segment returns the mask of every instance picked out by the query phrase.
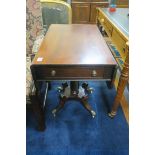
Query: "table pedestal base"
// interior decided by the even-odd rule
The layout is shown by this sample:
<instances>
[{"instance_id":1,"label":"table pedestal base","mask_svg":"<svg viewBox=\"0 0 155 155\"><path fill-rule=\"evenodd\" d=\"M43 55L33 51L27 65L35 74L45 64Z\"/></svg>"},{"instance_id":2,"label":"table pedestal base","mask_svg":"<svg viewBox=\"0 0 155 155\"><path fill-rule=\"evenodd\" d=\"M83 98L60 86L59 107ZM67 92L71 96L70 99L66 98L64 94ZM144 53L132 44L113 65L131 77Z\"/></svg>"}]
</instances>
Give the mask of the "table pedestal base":
<instances>
[{"instance_id":1,"label":"table pedestal base","mask_svg":"<svg viewBox=\"0 0 155 155\"><path fill-rule=\"evenodd\" d=\"M67 100L76 99L74 100L79 100L80 102L86 110L90 113L93 118L94 118L96 114L94 110L92 110L92 109L88 102L88 97L87 92L88 94L93 92L93 89L88 87L88 84L87 83L83 83L82 86L79 86L79 82L77 81L71 81L70 83L70 87L67 83L63 83L62 86L63 87L58 87L59 92L61 92L60 96L60 100L59 105L54 108L52 112L55 118L57 112L61 110L64 106Z\"/></svg>"}]
</instances>

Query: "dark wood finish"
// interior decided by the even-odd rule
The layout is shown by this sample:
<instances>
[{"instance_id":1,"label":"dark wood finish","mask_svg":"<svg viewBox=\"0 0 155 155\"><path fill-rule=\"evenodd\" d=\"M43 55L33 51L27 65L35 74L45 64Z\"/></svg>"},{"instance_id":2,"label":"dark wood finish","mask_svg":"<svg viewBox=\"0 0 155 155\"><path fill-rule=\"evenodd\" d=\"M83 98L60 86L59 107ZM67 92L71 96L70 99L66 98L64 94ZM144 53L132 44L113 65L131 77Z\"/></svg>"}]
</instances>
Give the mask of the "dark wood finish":
<instances>
[{"instance_id":1,"label":"dark wood finish","mask_svg":"<svg viewBox=\"0 0 155 155\"><path fill-rule=\"evenodd\" d=\"M115 65L97 66L90 65L86 67L87 66L81 66L81 65L77 67L78 66L73 65L69 66L62 66L56 65L58 66L44 65L37 65L37 67L35 67L35 73L38 81L39 80L43 80L43 79L48 81L49 80L56 80L54 79L61 80L63 79L68 80L66 79L70 80L79 79L77 80L84 79L104 79L111 80L112 77L114 72L115 66ZM97 72L96 73L96 75L93 74L93 71ZM54 74L53 76L53 72L55 72Z\"/></svg>"},{"instance_id":2,"label":"dark wood finish","mask_svg":"<svg viewBox=\"0 0 155 155\"><path fill-rule=\"evenodd\" d=\"M84 83L85 87L86 88L81 88L83 89L82 92L80 88L79 90L79 86L80 86L78 81L70 81L70 86L69 88L71 93L69 94L67 93L66 95L66 90L64 89L68 89L68 83L67 85L65 84L62 89L61 93L63 93L60 96L60 101L58 105L52 110L52 114L54 115L54 118L58 112L63 108L67 100L73 99L76 100L80 101L83 107L90 113L93 118L95 117L96 113L91 107L88 102L88 96L85 92L84 94L83 91L88 91L88 85ZM80 91L82 96L77 95L79 94Z\"/></svg>"},{"instance_id":3,"label":"dark wood finish","mask_svg":"<svg viewBox=\"0 0 155 155\"><path fill-rule=\"evenodd\" d=\"M48 82L48 90L51 90L52 86L51 87L51 82Z\"/></svg>"},{"instance_id":4,"label":"dark wood finish","mask_svg":"<svg viewBox=\"0 0 155 155\"><path fill-rule=\"evenodd\" d=\"M37 54L33 60L32 65L49 65L47 64L54 65L94 65L92 66L99 65L116 65L116 63L106 43L96 25L86 24L72 24L70 25L66 24L52 24L49 28L49 29L43 41ZM44 59L40 62L36 60L40 57Z\"/></svg>"},{"instance_id":5,"label":"dark wood finish","mask_svg":"<svg viewBox=\"0 0 155 155\"><path fill-rule=\"evenodd\" d=\"M89 23L90 5L89 3L81 3L83 4L79 3L80 4L76 3L72 3L72 17L73 23Z\"/></svg>"},{"instance_id":6,"label":"dark wood finish","mask_svg":"<svg viewBox=\"0 0 155 155\"><path fill-rule=\"evenodd\" d=\"M72 25L64 24L54 24L49 27L49 29L46 34L38 52L33 60L31 67L32 74L34 81L36 89L36 93L39 94L39 84L42 81L59 80L59 79L63 80L65 79L70 80L74 79L75 81L78 80L88 79L95 80L100 79L112 81L114 76L115 70L117 64L112 55L106 43L96 25L86 24L70 24ZM85 99L81 100L82 104L89 110L89 108L86 104ZM42 58L42 61L38 61L38 58ZM61 102L61 106L63 107L63 102Z\"/></svg>"},{"instance_id":7,"label":"dark wood finish","mask_svg":"<svg viewBox=\"0 0 155 155\"><path fill-rule=\"evenodd\" d=\"M117 65L114 69L113 74L112 80L110 81L106 81L107 85L107 86L109 89L113 88L115 81L118 67Z\"/></svg>"},{"instance_id":8,"label":"dark wood finish","mask_svg":"<svg viewBox=\"0 0 155 155\"><path fill-rule=\"evenodd\" d=\"M32 106L35 116L36 119L38 124L37 129L39 131L44 131L46 127L45 125L45 121L43 109L42 109L40 101L37 94L33 95L31 95L30 98L32 105Z\"/></svg>"},{"instance_id":9,"label":"dark wood finish","mask_svg":"<svg viewBox=\"0 0 155 155\"><path fill-rule=\"evenodd\" d=\"M96 23L96 16L97 12L96 8L99 7L108 7L109 3L107 2L103 3L95 3L91 4L90 18L90 22L92 23ZM96 1L97 1L98 0L96 0Z\"/></svg>"},{"instance_id":10,"label":"dark wood finish","mask_svg":"<svg viewBox=\"0 0 155 155\"><path fill-rule=\"evenodd\" d=\"M104 79L111 80L115 69L116 63L105 41L99 31L96 25L83 24L79 24L69 25L66 24L62 25L54 24L50 26L50 27L45 37L39 50L32 63L31 69L35 68L35 72L36 80L51 80L58 79L56 80L67 79L79 79L77 80L84 79ZM38 58L42 58L44 59L40 62L37 61ZM96 72L95 76L92 72Z\"/></svg>"}]
</instances>

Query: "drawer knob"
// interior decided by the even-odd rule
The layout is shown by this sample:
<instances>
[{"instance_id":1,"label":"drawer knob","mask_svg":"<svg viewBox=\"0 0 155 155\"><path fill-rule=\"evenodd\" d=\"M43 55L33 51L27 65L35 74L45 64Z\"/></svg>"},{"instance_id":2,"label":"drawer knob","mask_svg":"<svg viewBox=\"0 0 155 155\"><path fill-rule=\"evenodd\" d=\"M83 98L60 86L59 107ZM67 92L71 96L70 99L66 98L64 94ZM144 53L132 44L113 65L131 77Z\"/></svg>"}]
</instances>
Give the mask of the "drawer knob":
<instances>
[{"instance_id":1,"label":"drawer knob","mask_svg":"<svg viewBox=\"0 0 155 155\"><path fill-rule=\"evenodd\" d=\"M104 19L101 19L101 23L104 23Z\"/></svg>"},{"instance_id":2,"label":"drawer knob","mask_svg":"<svg viewBox=\"0 0 155 155\"><path fill-rule=\"evenodd\" d=\"M92 72L92 76L95 77L96 77L97 74L96 70L93 70Z\"/></svg>"},{"instance_id":3,"label":"drawer knob","mask_svg":"<svg viewBox=\"0 0 155 155\"><path fill-rule=\"evenodd\" d=\"M52 70L51 73L52 76L55 76L56 75L56 71L54 70Z\"/></svg>"}]
</instances>

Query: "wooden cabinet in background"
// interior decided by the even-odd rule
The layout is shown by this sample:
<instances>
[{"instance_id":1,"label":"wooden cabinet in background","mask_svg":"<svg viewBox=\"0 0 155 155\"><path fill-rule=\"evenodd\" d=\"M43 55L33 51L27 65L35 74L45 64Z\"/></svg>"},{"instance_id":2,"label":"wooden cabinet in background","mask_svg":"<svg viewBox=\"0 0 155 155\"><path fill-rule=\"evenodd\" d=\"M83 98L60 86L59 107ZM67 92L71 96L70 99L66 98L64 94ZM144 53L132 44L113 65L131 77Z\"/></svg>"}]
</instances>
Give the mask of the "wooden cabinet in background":
<instances>
[{"instance_id":1,"label":"wooden cabinet in background","mask_svg":"<svg viewBox=\"0 0 155 155\"><path fill-rule=\"evenodd\" d=\"M97 7L108 7L108 3L93 3L91 4L91 11L90 11L90 23L95 23L96 22L96 14L97 14L97 10L96 9ZM97 1L97 0L96 0ZM99 0L98 1L99 1Z\"/></svg>"},{"instance_id":2,"label":"wooden cabinet in background","mask_svg":"<svg viewBox=\"0 0 155 155\"><path fill-rule=\"evenodd\" d=\"M84 23L88 23L89 22L89 18L90 14L89 16L90 12L90 4L88 3L81 3L83 4L79 3L72 3L72 19L73 23L82 23L80 24Z\"/></svg>"},{"instance_id":3,"label":"wooden cabinet in background","mask_svg":"<svg viewBox=\"0 0 155 155\"><path fill-rule=\"evenodd\" d=\"M129 6L129 0L117 0L116 3L116 4L118 8L128 8Z\"/></svg>"},{"instance_id":4,"label":"wooden cabinet in background","mask_svg":"<svg viewBox=\"0 0 155 155\"><path fill-rule=\"evenodd\" d=\"M72 9L72 22L78 24L83 24L96 23L96 8L99 7L108 7L108 0L72 0L72 5L71 3Z\"/></svg>"}]
</instances>

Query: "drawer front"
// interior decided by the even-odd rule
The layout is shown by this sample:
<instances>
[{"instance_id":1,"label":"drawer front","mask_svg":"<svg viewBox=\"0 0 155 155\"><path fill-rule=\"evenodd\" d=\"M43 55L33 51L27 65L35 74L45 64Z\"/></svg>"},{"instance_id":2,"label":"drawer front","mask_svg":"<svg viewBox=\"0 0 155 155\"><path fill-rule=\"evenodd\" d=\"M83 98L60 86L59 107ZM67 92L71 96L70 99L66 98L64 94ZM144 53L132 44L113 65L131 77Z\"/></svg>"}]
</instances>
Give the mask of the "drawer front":
<instances>
[{"instance_id":1,"label":"drawer front","mask_svg":"<svg viewBox=\"0 0 155 155\"><path fill-rule=\"evenodd\" d=\"M112 35L113 28L109 21L105 18L103 14L99 11L98 18L99 21L102 26L103 26L109 37L113 36Z\"/></svg>"},{"instance_id":2,"label":"drawer front","mask_svg":"<svg viewBox=\"0 0 155 155\"><path fill-rule=\"evenodd\" d=\"M111 38L113 42L116 46L116 47L120 53L120 54L123 59L124 60L125 60L126 54L126 49L125 51L126 47L126 41L120 36L118 31L114 29L113 28L112 37Z\"/></svg>"},{"instance_id":3,"label":"drawer front","mask_svg":"<svg viewBox=\"0 0 155 155\"><path fill-rule=\"evenodd\" d=\"M104 24L104 26L105 30L110 37L111 37L113 28L109 22L105 19Z\"/></svg>"},{"instance_id":4,"label":"drawer front","mask_svg":"<svg viewBox=\"0 0 155 155\"><path fill-rule=\"evenodd\" d=\"M85 79L110 79L112 78L115 67L114 65L102 67L81 67L61 66L55 67L43 65L44 66L40 66L36 65L38 66L33 66L32 68L35 75L36 80L63 80L67 79L69 80L76 79L74 80Z\"/></svg>"}]
</instances>

